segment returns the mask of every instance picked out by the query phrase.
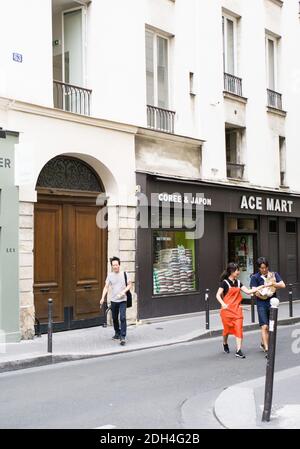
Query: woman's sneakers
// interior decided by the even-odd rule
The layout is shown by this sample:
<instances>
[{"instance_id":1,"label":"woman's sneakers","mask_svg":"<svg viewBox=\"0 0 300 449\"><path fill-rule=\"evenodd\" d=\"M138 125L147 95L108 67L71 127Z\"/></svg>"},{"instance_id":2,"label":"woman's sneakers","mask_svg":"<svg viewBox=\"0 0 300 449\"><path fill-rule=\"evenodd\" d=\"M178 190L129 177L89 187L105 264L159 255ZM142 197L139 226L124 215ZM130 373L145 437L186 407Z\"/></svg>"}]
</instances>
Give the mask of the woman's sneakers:
<instances>
[{"instance_id":1,"label":"woman's sneakers","mask_svg":"<svg viewBox=\"0 0 300 449\"><path fill-rule=\"evenodd\" d=\"M228 344L223 344L223 349L224 353L225 353L229 354L230 352Z\"/></svg>"},{"instance_id":2,"label":"woman's sneakers","mask_svg":"<svg viewBox=\"0 0 300 449\"><path fill-rule=\"evenodd\" d=\"M241 352L241 348L240 350L236 351L235 356L239 358L244 358L242 359L246 358L246 357L242 351Z\"/></svg>"}]
</instances>

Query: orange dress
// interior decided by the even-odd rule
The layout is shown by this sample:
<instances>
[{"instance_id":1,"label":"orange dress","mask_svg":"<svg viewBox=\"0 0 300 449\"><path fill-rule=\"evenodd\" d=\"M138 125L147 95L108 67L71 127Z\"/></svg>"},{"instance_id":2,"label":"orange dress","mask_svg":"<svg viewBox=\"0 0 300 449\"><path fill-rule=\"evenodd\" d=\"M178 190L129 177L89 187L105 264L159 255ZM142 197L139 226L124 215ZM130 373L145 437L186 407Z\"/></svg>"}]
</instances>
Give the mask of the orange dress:
<instances>
[{"instance_id":1,"label":"orange dress","mask_svg":"<svg viewBox=\"0 0 300 449\"><path fill-rule=\"evenodd\" d=\"M225 280L229 287L229 289L223 300L229 306L225 309L221 309L220 313L224 329L223 332L223 336L230 334L232 334L239 338L243 338L243 313L242 309L240 305L242 300L242 295L240 289L240 281L238 281L238 286L236 287L231 286L229 282Z\"/></svg>"}]
</instances>

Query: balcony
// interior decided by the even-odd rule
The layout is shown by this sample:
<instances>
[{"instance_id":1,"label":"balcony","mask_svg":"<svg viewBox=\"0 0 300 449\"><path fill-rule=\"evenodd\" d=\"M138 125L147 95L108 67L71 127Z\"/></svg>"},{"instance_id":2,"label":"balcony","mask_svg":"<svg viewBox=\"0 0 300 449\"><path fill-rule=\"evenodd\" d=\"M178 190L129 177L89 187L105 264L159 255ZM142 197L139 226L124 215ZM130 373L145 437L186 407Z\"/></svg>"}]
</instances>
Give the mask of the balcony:
<instances>
[{"instance_id":1,"label":"balcony","mask_svg":"<svg viewBox=\"0 0 300 449\"><path fill-rule=\"evenodd\" d=\"M279 93L269 89L267 89L267 101L268 107L276 109L282 111L282 94Z\"/></svg>"},{"instance_id":2,"label":"balcony","mask_svg":"<svg viewBox=\"0 0 300 449\"><path fill-rule=\"evenodd\" d=\"M244 175L244 164L242 164L227 162L227 177L230 178L240 180L242 180Z\"/></svg>"},{"instance_id":3,"label":"balcony","mask_svg":"<svg viewBox=\"0 0 300 449\"><path fill-rule=\"evenodd\" d=\"M147 124L148 128L169 133L174 133L174 121L175 113L176 112L149 105L147 105Z\"/></svg>"},{"instance_id":4,"label":"balcony","mask_svg":"<svg viewBox=\"0 0 300 449\"><path fill-rule=\"evenodd\" d=\"M91 96L92 90L54 80L53 85L54 107L66 111L83 115L90 115L90 106Z\"/></svg>"},{"instance_id":5,"label":"balcony","mask_svg":"<svg viewBox=\"0 0 300 449\"><path fill-rule=\"evenodd\" d=\"M224 91L242 97L242 79L230 74L226 73L224 73Z\"/></svg>"}]
</instances>

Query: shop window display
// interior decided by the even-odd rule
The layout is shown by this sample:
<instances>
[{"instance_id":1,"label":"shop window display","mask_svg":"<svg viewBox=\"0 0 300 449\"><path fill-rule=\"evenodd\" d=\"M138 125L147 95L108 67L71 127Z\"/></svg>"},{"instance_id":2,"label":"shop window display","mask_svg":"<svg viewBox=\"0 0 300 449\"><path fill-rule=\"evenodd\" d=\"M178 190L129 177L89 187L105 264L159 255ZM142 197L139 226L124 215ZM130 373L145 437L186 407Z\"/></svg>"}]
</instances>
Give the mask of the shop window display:
<instances>
[{"instance_id":1,"label":"shop window display","mask_svg":"<svg viewBox=\"0 0 300 449\"><path fill-rule=\"evenodd\" d=\"M196 290L195 273L195 241L191 239L186 239L186 235L185 231L153 231L154 262L153 271L153 291L154 295L168 295Z\"/></svg>"}]
</instances>

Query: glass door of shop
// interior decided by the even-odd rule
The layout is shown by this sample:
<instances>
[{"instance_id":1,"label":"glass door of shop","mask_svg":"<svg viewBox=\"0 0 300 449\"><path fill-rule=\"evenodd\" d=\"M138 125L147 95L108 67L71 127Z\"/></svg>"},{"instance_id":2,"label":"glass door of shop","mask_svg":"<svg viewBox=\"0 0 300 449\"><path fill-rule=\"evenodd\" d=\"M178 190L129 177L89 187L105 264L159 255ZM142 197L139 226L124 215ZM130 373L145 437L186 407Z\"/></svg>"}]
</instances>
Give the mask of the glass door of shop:
<instances>
[{"instance_id":1,"label":"glass door of shop","mask_svg":"<svg viewBox=\"0 0 300 449\"><path fill-rule=\"evenodd\" d=\"M255 263L257 251L257 234L237 233L239 234L232 233L228 233L228 262L234 262L239 264L240 270L240 276L239 278L243 284L249 287L250 283L250 276L254 273L255 269ZM249 298L249 296L243 294L243 296Z\"/></svg>"}]
</instances>

